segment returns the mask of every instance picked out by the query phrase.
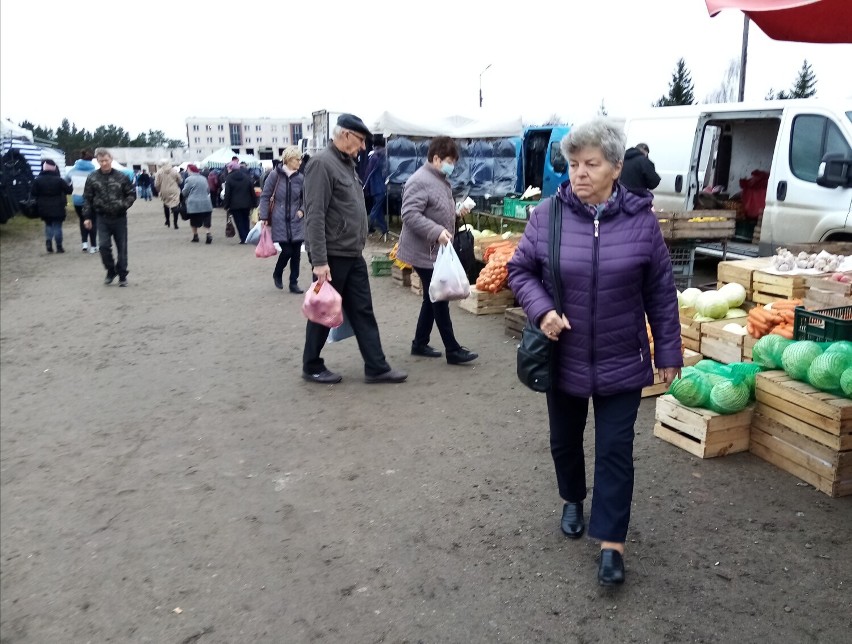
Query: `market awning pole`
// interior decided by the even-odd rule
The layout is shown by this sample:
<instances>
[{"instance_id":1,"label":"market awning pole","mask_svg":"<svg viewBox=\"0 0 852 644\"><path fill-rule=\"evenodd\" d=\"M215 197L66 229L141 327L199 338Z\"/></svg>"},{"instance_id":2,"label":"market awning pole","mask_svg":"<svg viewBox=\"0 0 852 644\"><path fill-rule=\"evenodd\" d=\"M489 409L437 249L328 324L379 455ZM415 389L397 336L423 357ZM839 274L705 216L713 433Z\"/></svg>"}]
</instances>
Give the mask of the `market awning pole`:
<instances>
[{"instance_id":1,"label":"market awning pole","mask_svg":"<svg viewBox=\"0 0 852 644\"><path fill-rule=\"evenodd\" d=\"M750 20L747 14L744 14L743 32L741 54L740 69L739 86L738 101L743 103L744 99L747 57L748 39L749 24Z\"/></svg>"}]
</instances>

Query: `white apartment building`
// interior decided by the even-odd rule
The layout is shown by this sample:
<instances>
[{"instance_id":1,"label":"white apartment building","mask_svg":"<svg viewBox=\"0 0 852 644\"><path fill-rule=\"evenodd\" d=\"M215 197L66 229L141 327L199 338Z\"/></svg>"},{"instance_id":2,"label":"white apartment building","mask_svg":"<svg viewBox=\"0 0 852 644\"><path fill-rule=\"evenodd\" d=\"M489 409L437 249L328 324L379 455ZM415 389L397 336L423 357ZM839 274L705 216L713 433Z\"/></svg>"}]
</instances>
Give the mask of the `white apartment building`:
<instances>
[{"instance_id":1,"label":"white apartment building","mask_svg":"<svg viewBox=\"0 0 852 644\"><path fill-rule=\"evenodd\" d=\"M192 157L200 160L223 147L231 148L236 155L250 154L261 160L269 160L280 157L286 147L290 145L299 145L302 139L308 139L311 135L312 120L305 117L283 118L262 117L254 118L237 118L219 117L215 118L189 117L186 121L188 153Z\"/></svg>"}]
</instances>

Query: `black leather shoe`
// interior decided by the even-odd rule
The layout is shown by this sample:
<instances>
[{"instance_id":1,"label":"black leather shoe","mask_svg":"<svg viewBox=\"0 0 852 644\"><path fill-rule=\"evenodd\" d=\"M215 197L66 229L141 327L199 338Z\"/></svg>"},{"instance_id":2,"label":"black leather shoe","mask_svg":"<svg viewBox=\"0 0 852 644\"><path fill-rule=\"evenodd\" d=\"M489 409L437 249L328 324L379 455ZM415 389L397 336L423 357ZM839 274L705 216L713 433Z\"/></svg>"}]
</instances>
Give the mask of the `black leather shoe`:
<instances>
[{"instance_id":1,"label":"black leather shoe","mask_svg":"<svg viewBox=\"0 0 852 644\"><path fill-rule=\"evenodd\" d=\"M478 358L478 354L472 352L463 346L452 352L447 351L446 359L449 364L457 365L466 363L474 360Z\"/></svg>"},{"instance_id":2,"label":"black leather shoe","mask_svg":"<svg viewBox=\"0 0 852 644\"><path fill-rule=\"evenodd\" d=\"M310 374L303 371L302 376L306 381L315 382L322 384L334 384L339 383L342 379L342 375L330 371L326 369L316 374Z\"/></svg>"},{"instance_id":3,"label":"black leather shoe","mask_svg":"<svg viewBox=\"0 0 852 644\"><path fill-rule=\"evenodd\" d=\"M582 503L573 503L569 502L564 504L560 527L563 533L568 537L572 539L579 539L584 534L585 526Z\"/></svg>"},{"instance_id":4,"label":"black leather shoe","mask_svg":"<svg viewBox=\"0 0 852 644\"><path fill-rule=\"evenodd\" d=\"M611 586L624 584L625 574L623 559L622 555L617 550L611 549L602 549L600 552L600 559L598 575L599 584L602 586Z\"/></svg>"},{"instance_id":5,"label":"black leather shoe","mask_svg":"<svg viewBox=\"0 0 852 644\"><path fill-rule=\"evenodd\" d=\"M113 283L117 276L117 274L108 272L104 280L104 285L109 285Z\"/></svg>"},{"instance_id":6,"label":"black leather shoe","mask_svg":"<svg viewBox=\"0 0 852 644\"><path fill-rule=\"evenodd\" d=\"M298 285L291 285L289 288L290 293L299 294L303 294L305 290L301 289Z\"/></svg>"},{"instance_id":7,"label":"black leather shoe","mask_svg":"<svg viewBox=\"0 0 852 644\"><path fill-rule=\"evenodd\" d=\"M380 375L374 376L365 375L364 381L369 384L384 383L399 383L404 382L407 378L408 373L393 368L388 371Z\"/></svg>"},{"instance_id":8,"label":"black leather shoe","mask_svg":"<svg viewBox=\"0 0 852 644\"><path fill-rule=\"evenodd\" d=\"M284 287L282 278L278 278L274 276L273 277L275 287L279 289L283 289Z\"/></svg>"},{"instance_id":9,"label":"black leather shoe","mask_svg":"<svg viewBox=\"0 0 852 644\"><path fill-rule=\"evenodd\" d=\"M432 347L428 345L416 345L412 344L411 349L411 353L412 355L428 357L438 357L442 356L442 352L437 350Z\"/></svg>"}]
</instances>

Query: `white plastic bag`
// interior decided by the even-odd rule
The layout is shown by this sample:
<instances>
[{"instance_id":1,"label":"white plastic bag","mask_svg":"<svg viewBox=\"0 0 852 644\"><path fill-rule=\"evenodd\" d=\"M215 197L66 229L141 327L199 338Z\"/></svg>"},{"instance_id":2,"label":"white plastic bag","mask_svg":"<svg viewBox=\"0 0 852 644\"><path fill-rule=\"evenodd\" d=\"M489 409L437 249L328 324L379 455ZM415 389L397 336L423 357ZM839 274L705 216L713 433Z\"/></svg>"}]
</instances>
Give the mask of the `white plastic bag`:
<instances>
[{"instance_id":1,"label":"white plastic bag","mask_svg":"<svg viewBox=\"0 0 852 644\"><path fill-rule=\"evenodd\" d=\"M429 288L429 297L432 302L459 300L467 298L470 293L470 284L460 260L452 244L447 244L440 247L438 253L431 282Z\"/></svg>"},{"instance_id":2,"label":"white plastic bag","mask_svg":"<svg viewBox=\"0 0 852 644\"><path fill-rule=\"evenodd\" d=\"M245 244L252 244L256 245L260 240L262 225L262 221L258 221L255 225L249 232L246 237Z\"/></svg>"}]
</instances>

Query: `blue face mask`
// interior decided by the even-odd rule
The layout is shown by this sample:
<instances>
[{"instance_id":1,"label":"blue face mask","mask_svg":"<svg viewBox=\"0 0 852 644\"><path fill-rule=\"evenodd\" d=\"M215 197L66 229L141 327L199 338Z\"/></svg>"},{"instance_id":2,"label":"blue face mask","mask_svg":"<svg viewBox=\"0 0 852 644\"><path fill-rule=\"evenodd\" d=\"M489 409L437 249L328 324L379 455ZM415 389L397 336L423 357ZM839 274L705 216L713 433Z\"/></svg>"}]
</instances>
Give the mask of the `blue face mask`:
<instances>
[{"instance_id":1,"label":"blue face mask","mask_svg":"<svg viewBox=\"0 0 852 644\"><path fill-rule=\"evenodd\" d=\"M454 170L454 164L443 162L441 166L441 170L447 177L451 176Z\"/></svg>"}]
</instances>

